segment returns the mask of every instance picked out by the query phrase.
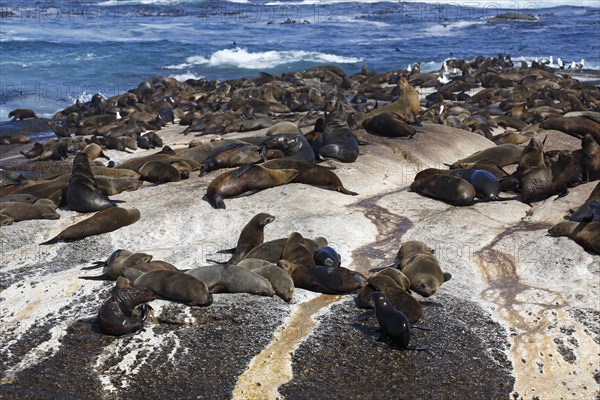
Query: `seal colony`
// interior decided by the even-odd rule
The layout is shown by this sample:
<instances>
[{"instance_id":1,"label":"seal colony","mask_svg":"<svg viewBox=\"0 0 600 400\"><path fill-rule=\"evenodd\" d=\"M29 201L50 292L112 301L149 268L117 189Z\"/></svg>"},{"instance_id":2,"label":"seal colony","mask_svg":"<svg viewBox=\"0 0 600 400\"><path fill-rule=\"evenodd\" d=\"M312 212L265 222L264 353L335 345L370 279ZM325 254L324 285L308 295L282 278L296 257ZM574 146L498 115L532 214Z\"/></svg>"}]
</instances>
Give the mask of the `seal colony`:
<instances>
[{"instance_id":1,"label":"seal colony","mask_svg":"<svg viewBox=\"0 0 600 400\"><path fill-rule=\"evenodd\" d=\"M411 324L428 317L427 298L435 299L446 285L467 284L464 274L452 268L452 280L445 260L429 248L437 245L429 236L386 239L400 250L391 267L375 272L345 257L351 249L339 250L329 232L326 238L319 237L326 225L335 225L343 238L344 220L327 220L327 204L306 203L297 190L286 191L288 185L329 199L336 195L348 204L368 190L368 186L351 178L376 144L385 143L409 155L420 156L410 145L434 148L444 138L427 135L437 123L462 132L480 149L450 159L439 149L437 163L423 163L423 169L410 185L413 199L420 194L448 203L450 212L459 213L487 201L491 211L520 200L531 205L557 195L569 200L570 190L598 178L597 119L600 108L600 90L545 67L515 67L507 57L479 58L472 61L448 60L461 73L442 84L435 76L402 70L379 74L365 70L350 77L337 67L317 67L308 71L223 82L195 81L179 82L171 78L153 78L127 93L106 100L97 94L90 102L71 106L53 117L58 139L50 146L40 143L24 152L22 170L33 169L36 163L49 162L57 172L44 180L3 185L0 202L0 221L20 226L21 220L43 215L53 219L70 211L98 213L68 228L46 243L83 239L85 245L111 236L109 232L145 218L146 211L171 218L170 209L136 211L136 198L143 197L152 187L167 197L171 188L187 188L192 191L172 197L173 205L193 202L208 223L212 215L248 215L250 199L236 197L252 195L263 200L275 197L289 207L309 208L314 215L310 231L292 228L297 221L286 220L268 208L252 209L254 217L225 226L211 227L211 233L237 245L223 264L206 265L199 257L174 263L154 259L145 252L121 249L97 265L107 267L99 279L116 280L115 293L98 301L95 326L111 336L129 335L156 323L146 302L158 297L196 308L211 306L219 293L247 293L291 302L299 289L335 294L353 294L359 307L373 308L383 336L399 349L421 349L409 344ZM550 229L549 235L571 238L590 252L598 252L597 199L591 196L578 214L584 219ZM163 146L160 131L175 124L190 127ZM563 135L577 145L546 149L545 136ZM45 241L59 230L52 220L40 231ZM138 144L143 136L162 149L143 152ZM117 206L109 197L124 192L125 207ZM18 209L37 205L53 209L47 213ZM419 92L433 80L434 91L420 99ZM279 235L265 242L265 231L277 227ZM378 88L378 105L369 99L375 81ZM425 212L435 201L420 198ZM212 207L228 209L215 211L199 199L204 195ZM502 135L507 144L487 141ZM167 234L159 240L172 246ZM72 243L50 245L64 249ZM165 233L148 232L153 239ZM127 232L137 232L134 224ZM219 135L207 142L208 135Z\"/></svg>"}]
</instances>

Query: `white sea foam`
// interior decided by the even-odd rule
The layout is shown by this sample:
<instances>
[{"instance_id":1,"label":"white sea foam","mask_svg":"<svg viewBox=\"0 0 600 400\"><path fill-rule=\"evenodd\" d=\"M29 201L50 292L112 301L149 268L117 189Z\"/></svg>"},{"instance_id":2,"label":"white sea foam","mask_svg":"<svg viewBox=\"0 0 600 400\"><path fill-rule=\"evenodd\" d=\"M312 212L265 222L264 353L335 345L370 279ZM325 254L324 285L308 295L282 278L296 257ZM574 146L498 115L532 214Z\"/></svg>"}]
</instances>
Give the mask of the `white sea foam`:
<instances>
[{"instance_id":1,"label":"white sea foam","mask_svg":"<svg viewBox=\"0 0 600 400\"><path fill-rule=\"evenodd\" d=\"M251 52L246 49L237 47L233 49L225 49L214 52L208 59L201 56L188 57L185 64L173 65L165 67L171 69L183 69L195 65L206 64L211 67L228 66L247 69L260 69L273 68L285 64L304 61L304 62L327 63L354 64L363 61L361 58L353 57L348 57L331 54L298 50L286 51L275 51Z\"/></svg>"},{"instance_id":2,"label":"white sea foam","mask_svg":"<svg viewBox=\"0 0 600 400\"><path fill-rule=\"evenodd\" d=\"M459 21L450 23L433 25L423 30L423 34L428 37L439 37L452 36L457 35L459 30L472 26L486 24L486 21Z\"/></svg>"},{"instance_id":3,"label":"white sea foam","mask_svg":"<svg viewBox=\"0 0 600 400\"><path fill-rule=\"evenodd\" d=\"M201 79L205 77L188 70L187 72L180 74L175 74L169 75L169 77L177 79L179 81L183 82L189 79Z\"/></svg>"},{"instance_id":4,"label":"white sea foam","mask_svg":"<svg viewBox=\"0 0 600 400\"><path fill-rule=\"evenodd\" d=\"M540 0L536 1L516 0L508 0L480 1L474 0L465 2L461 2L449 0L419 0L418 3L422 3L446 5L450 5L485 8L491 5L496 8L517 8L522 9L527 8L543 8L554 7L564 5L570 5L592 7L598 7L598 0ZM304 0L295 2L279 1L275 1L264 3L268 6L287 6L310 5L322 5L346 3L375 3L384 2L399 3L402 1L392 0Z\"/></svg>"}]
</instances>

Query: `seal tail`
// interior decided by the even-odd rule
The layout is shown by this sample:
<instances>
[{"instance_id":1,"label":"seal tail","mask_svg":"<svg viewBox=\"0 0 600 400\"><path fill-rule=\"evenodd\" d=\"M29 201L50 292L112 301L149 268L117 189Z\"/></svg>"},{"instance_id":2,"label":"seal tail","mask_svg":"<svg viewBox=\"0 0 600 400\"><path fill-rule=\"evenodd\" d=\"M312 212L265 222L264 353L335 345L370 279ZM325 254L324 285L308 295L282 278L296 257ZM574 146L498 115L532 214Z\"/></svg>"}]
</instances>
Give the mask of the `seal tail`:
<instances>
[{"instance_id":1,"label":"seal tail","mask_svg":"<svg viewBox=\"0 0 600 400\"><path fill-rule=\"evenodd\" d=\"M355 196L359 194L358 193L351 191L348 190L343 187L340 187L337 191L343 194Z\"/></svg>"},{"instance_id":2,"label":"seal tail","mask_svg":"<svg viewBox=\"0 0 600 400\"><path fill-rule=\"evenodd\" d=\"M42 245L47 245L56 243L61 240L59 236L57 236L45 242L39 244Z\"/></svg>"},{"instance_id":3,"label":"seal tail","mask_svg":"<svg viewBox=\"0 0 600 400\"><path fill-rule=\"evenodd\" d=\"M103 275L93 276L82 276L78 277L79 279L90 280L112 280L105 274L101 274Z\"/></svg>"},{"instance_id":4,"label":"seal tail","mask_svg":"<svg viewBox=\"0 0 600 400\"><path fill-rule=\"evenodd\" d=\"M212 262L217 264L222 265L228 264L228 262L219 261L212 259L208 259L207 257L206 261L208 262Z\"/></svg>"},{"instance_id":5,"label":"seal tail","mask_svg":"<svg viewBox=\"0 0 600 400\"><path fill-rule=\"evenodd\" d=\"M94 262L91 266L81 268L83 269L81 270L90 270L98 268L105 266L106 266L106 263L103 261L96 261L98 262Z\"/></svg>"},{"instance_id":6,"label":"seal tail","mask_svg":"<svg viewBox=\"0 0 600 400\"><path fill-rule=\"evenodd\" d=\"M228 249L225 249L217 251L218 254L234 254L236 250L236 247Z\"/></svg>"}]
</instances>

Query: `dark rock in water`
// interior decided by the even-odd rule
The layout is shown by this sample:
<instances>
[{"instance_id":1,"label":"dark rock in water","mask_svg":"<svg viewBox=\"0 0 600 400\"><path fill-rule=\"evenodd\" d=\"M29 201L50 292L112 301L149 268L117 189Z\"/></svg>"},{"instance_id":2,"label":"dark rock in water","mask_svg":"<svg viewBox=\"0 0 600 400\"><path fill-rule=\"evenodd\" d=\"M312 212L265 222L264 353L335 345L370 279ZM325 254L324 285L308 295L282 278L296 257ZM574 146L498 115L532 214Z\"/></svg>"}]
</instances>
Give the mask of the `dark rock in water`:
<instances>
[{"instance_id":1,"label":"dark rock in water","mask_svg":"<svg viewBox=\"0 0 600 400\"><path fill-rule=\"evenodd\" d=\"M518 12L507 12L509 13L504 13L488 19L488 22L494 23L501 22L542 22L542 20L535 16L530 15Z\"/></svg>"},{"instance_id":2,"label":"dark rock in water","mask_svg":"<svg viewBox=\"0 0 600 400\"><path fill-rule=\"evenodd\" d=\"M48 138L54 136L54 135L48 123L50 120L42 118L35 119L31 119L11 121L6 121L0 122L0 137L11 136L16 134L31 135L46 133Z\"/></svg>"}]
</instances>

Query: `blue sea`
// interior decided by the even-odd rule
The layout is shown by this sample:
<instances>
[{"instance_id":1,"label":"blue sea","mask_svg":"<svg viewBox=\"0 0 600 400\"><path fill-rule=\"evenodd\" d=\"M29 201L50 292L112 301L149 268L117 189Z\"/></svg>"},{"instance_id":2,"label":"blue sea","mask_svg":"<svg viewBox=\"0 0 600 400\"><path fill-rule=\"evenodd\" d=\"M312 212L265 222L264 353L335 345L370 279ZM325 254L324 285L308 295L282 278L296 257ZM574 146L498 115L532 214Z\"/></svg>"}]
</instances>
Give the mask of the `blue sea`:
<instances>
[{"instance_id":1,"label":"blue sea","mask_svg":"<svg viewBox=\"0 0 600 400\"><path fill-rule=\"evenodd\" d=\"M85 101L98 92L107 97L125 92L152 76L171 76L179 79L200 78L223 80L245 76L252 77L263 71L274 74L326 64L336 64L350 73L358 72L364 64L370 70L381 71L404 68L419 62L423 71L439 69L443 60L452 57L471 59L476 55L495 56L501 53L511 55L514 61L559 57L566 63L584 60L585 68L600 69L600 0L524 2L502 0L493 2L475 1L452 2L298 1L231 1L101 0L31 2L33 1L0 1L0 121L7 121L10 109L31 108L40 116L48 117L79 99ZM540 17L541 22L487 23L488 18L507 11L516 11Z\"/></svg>"}]
</instances>

